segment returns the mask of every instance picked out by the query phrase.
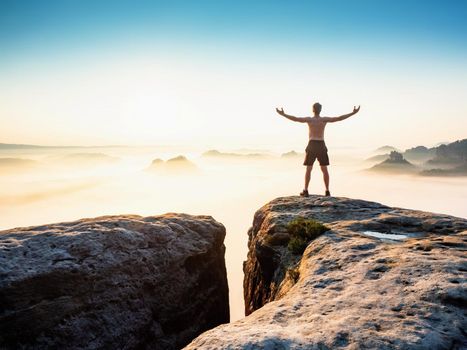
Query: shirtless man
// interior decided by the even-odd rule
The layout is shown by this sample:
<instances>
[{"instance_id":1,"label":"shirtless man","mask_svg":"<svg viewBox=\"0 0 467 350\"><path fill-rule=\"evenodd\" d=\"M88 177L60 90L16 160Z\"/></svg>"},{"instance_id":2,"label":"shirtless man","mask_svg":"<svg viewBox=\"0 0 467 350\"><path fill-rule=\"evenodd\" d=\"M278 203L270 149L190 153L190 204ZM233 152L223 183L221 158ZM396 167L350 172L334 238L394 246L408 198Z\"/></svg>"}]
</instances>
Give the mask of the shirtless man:
<instances>
[{"instance_id":1,"label":"shirtless man","mask_svg":"<svg viewBox=\"0 0 467 350\"><path fill-rule=\"evenodd\" d=\"M306 148L306 155L303 165L306 165L305 180L304 190L300 194L301 196L308 197L308 187L309 185L311 172L315 159L318 159L323 174L323 178L326 189L325 196L330 196L329 185L329 175L327 167L329 164L329 160L326 146L324 140L324 130L327 123L330 123L344 120L359 112L361 106L356 107L354 106L353 112L336 117L321 117L320 114L322 107L318 102L313 105L313 117L297 117L286 114L283 109L276 108L276 112L288 119L296 122L307 123L309 130L309 142Z\"/></svg>"}]
</instances>

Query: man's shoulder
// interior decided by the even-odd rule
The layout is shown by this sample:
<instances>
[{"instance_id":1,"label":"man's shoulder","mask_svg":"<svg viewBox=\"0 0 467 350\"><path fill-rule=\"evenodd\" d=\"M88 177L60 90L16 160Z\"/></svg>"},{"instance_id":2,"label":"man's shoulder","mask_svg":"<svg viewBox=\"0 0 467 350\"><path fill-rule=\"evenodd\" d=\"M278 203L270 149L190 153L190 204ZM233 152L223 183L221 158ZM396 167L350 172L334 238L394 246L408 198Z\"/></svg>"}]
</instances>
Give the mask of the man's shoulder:
<instances>
[{"instance_id":1,"label":"man's shoulder","mask_svg":"<svg viewBox=\"0 0 467 350\"><path fill-rule=\"evenodd\" d=\"M317 117L313 116L315 117L307 117L307 120L308 118L310 122L315 123L319 123L326 122L330 119L329 117L325 117L319 116L321 117Z\"/></svg>"}]
</instances>

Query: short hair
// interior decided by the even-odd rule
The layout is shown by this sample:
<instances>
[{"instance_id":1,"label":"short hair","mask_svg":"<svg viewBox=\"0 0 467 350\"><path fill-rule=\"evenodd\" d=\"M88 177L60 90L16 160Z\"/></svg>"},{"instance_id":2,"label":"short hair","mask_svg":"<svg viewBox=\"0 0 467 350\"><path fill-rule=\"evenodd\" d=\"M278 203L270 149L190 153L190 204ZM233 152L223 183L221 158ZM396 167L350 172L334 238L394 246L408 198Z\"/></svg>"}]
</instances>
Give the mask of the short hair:
<instances>
[{"instance_id":1,"label":"short hair","mask_svg":"<svg viewBox=\"0 0 467 350\"><path fill-rule=\"evenodd\" d=\"M322 105L319 103L317 102L313 104L313 112L315 112L320 113L322 108Z\"/></svg>"}]
</instances>

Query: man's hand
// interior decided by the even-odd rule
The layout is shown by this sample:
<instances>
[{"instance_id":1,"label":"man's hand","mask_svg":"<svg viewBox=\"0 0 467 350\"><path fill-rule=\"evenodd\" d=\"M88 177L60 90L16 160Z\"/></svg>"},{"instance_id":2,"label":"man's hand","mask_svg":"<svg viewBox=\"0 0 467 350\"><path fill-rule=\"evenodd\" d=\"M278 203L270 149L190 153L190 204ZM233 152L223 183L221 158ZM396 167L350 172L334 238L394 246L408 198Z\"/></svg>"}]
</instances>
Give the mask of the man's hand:
<instances>
[{"instance_id":1,"label":"man's hand","mask_svg":"<svg viewBox=\"0 0 467 350\"><path fill-rule=\"evenodd\" d=\"M360 106L356 107L355 105L351 113L343 115L336 117L323 117L323 119L327 122L335 122L344 120L359 112L360 108Z\"/></svg>"},{"instance_id":2,"label":"man's hand","mask_svg":"<svg viewBox=\"0 0 467 350\"><path fill-rule=\"evenodd\" d=\"M276 108L276 111L279 115L284 116L285 116L285 113L282 107L280 110L279 108Z\"/></svg>"}]
</instances>

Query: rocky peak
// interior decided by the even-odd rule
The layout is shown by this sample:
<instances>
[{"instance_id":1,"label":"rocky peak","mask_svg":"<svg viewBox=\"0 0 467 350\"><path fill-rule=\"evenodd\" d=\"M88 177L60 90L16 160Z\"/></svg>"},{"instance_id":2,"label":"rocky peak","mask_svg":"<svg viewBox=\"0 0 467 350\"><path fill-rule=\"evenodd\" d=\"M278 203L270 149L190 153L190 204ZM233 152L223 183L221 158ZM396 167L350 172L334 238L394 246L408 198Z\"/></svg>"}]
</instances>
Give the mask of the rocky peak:
<instances>
[{"instance_id":1,"label":"rocky peak","mask_svg":"<svg viewBox=\"0 0 467 350\"><path fill-rule=\"evenodd\" d=\"M466 281L467 220L446 215L389 207L378 203L345 198L311 196L307 198L295 197L277 198L257 211L249 231L248 258L244 265L244 292L247 318L210 330L193 341L186 349L277 349L363 349L464 349L467 345L466 335L467 323L465 308L467 302ZM329 230L309 242L303 254L293 254L289 248L291 236L288 224L297 217L322 222Z\"/></svg>"}]
</instances>

